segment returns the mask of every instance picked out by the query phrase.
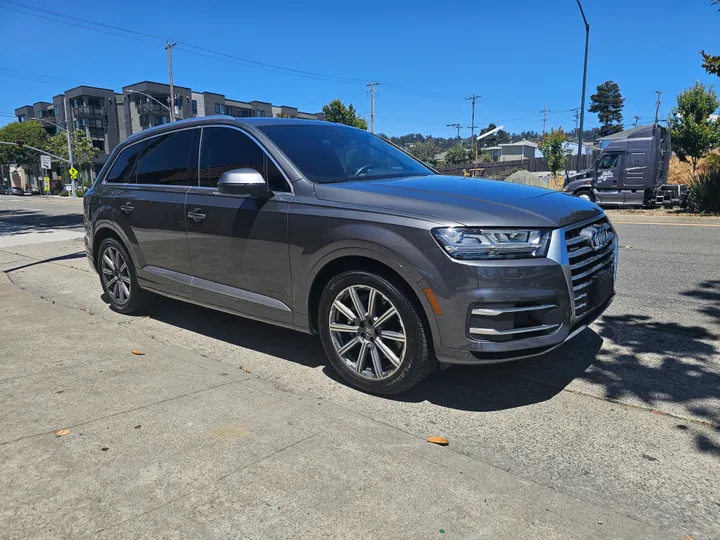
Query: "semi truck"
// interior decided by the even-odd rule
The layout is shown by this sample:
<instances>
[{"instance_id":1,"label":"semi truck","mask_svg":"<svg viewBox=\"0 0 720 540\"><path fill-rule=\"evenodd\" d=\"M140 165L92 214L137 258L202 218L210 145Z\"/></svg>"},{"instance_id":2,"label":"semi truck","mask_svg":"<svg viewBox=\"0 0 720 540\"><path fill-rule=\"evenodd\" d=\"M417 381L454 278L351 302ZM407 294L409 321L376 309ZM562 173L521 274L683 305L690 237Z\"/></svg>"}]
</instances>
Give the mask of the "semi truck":
<instances>
[{"instance_id":1,"label":"semi truck","mask_svg":"<svg viewBox=\"0 0 720 540\"><path fill-rule=\"evenodd\" d=\"M563 189L565 193L577 196L594 202L601 206L633 206L638 207L660 205L671 207L677 204L683 206L687 192L685 186L667 184L670 155L670 134L666 128L656 123L633 130L626 138L613 140L605 147L589 169L566 177Z\"/></svg>"}]
</instances>

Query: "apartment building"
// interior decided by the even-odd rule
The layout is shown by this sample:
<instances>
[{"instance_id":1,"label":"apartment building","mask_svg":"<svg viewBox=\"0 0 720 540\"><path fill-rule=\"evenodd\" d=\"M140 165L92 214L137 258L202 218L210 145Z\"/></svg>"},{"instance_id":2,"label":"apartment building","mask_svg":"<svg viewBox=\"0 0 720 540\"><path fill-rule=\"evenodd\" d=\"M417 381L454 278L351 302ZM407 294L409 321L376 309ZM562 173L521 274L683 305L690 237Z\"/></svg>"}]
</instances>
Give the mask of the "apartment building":
<instances>
[{"instance_id":1,"label":"apartment building","mask_svg":"<svg viewBox=\"0 0 720 540\"><path fill-rule=\"evenodd\" d=\"M174 108L176 120L202 116L223 115L238 117L285 117L324 120L324 113L306 113L285 105L277 106L261 101L242 101L230 99L223 94L208 92L196 92L186 87L174 85L174 98L171 105L170 87L166 84L149 81L144 81L122 87L120 94L109 89L86 86L78 86L54 97L52 102L42 101L14 109L19 123L32 119L45 120L44 127L51 136L61 131L54 124L66 129L69 124L74 129L84 129L87 137L100 150L86 179L93 180L116 145L132 134L148 128L170 122L170 107Z\"/></svg>"}]
</instances>

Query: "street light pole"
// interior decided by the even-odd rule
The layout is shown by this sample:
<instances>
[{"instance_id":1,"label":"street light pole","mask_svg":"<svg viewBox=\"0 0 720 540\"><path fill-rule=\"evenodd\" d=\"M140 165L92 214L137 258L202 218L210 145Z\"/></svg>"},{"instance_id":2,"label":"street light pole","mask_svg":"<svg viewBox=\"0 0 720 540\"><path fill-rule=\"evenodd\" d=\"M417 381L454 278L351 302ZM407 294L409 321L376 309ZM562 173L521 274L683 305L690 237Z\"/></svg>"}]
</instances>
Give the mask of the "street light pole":
<instances>
[{"instance_id":1,"label":"street light pole","mask_svg":"<svg viewBox=\"0 0 720 540\"><path fill-rule=\"evenodd\" d=\"M586 31L584 62L582 90L582 97L580 111L580 125L578 135L578 170L579 168L579 161L582 155L582 142L584 126L584 121L586 86L587 64L590 26L587 21L580 0L576 0L582 16Z\"/></svg>"},{"instance_id":2,"label":"street light pole","mask_svg":"<svg viewBox=\"0 0 720 540\"><path fill-rule=\"evenodd\" d=\"M72 148L69 128L66 131L68 151L69 162L69 169L73 169L73 163ZM64 98L65 111L66 127L70 128L70 121L68 105L67 98ZM77 186L75 178L71 175L71 195L74 199L77 195L76 190Z\"/></svg>"},{"instance_id":3,"label":"street light pole","mask_svg":"<svg viewBox=\"0 0 720 540\"><path fill-rule=\"evenodd\" d=\"M132 89L128 89L125 91L132 93L137 93L145 96L153 100L166 109L171 112L172 112L170 108L154 97L150 95L140 91Z\"/></svg>"}]
</instances>

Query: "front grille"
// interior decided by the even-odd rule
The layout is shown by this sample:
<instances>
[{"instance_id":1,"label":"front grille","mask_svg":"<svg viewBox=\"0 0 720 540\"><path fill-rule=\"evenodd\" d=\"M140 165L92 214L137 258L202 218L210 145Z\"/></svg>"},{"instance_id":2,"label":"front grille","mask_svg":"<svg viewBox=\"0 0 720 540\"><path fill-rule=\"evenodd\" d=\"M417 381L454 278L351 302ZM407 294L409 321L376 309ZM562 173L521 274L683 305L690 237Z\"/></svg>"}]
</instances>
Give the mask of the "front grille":
<instances>
[{"instance_id":1,"label":"front grille","mask_svg":"<svg viewBox=\"0 0 720 540\"><path fill-rule=\"evenodd\" d=\"M597 220L565 231L565 237L568 257L572 278L573 305L576 318L581 318L592 308L597 306L591 305L588 294L590 286L597 275L611 266L615 259L615 235L611 228L608 234L608 245L598 250L592 248L589 237L582 234L583 229L593 225L609 224L607 217L603 216Z\"/></svg>"},{"instance_id":2,"label":"front grille","mask_svg":"<svg viewBox=\"0 0 720 540\"><path fill-rule=\"evenodd\" d=\"M514 341L547 335L556 332L562 322L561 311L556 299L545 301L520 302L506 303L479 303L471 306L468 327L468 335L472 340L498 343Z\"/></svg>"}]
</instances>

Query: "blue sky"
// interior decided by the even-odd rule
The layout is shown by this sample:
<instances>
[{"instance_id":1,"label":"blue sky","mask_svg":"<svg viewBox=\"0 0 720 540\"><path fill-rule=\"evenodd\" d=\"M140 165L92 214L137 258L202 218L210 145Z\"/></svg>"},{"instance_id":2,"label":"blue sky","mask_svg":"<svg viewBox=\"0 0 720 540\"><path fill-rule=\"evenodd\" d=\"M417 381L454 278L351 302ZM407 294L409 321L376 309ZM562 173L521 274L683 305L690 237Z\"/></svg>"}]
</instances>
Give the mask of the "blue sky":
<instances>
[{"instance_id":1,"label":"blue sky","mask_svg":"<svg viewBox=\"0 0 720 540\"><path fill-rule=\"evenodd\" d=\"M251 60L331 77L327 80L276 72L199 56L180 44L174 50L174 81L178 85L225 94L229 98L247 101L254 99L293 106L307 112L318 112L330 99L339 98L367 115L370 105L364 82L373 80L381 82L376 102L376 131L396 135L412 132L448 137L457 134L450 122L470 126L470 104L463 98L477 92L476 125L494 122L511 131L542 130L542 107L549 107L548 126L574 127L572 111L580 102L584 30L576 0L439 2L395 0L383 3L320 1L231 2L226 0L157 2L69 0L61 4L40 0L0 0L3 53L0 57L0 113L14 113L14 108L46 99L81 83L120 91L121 86L144 80L167 82L166 54L163 40L140 36L130 39L120 31L97 32L22 13L18 3L185 42ZM645 121L652 120L657 89L662 91L661 117L665 117L678 92L698 81L720 86L720 78L707 75L700 66L700 49L720 54L720 12L706 0L583 0L591 30L587 100L598 84L609 79L616 81L626 99L624 114L628 125L637 113ZM586 126L597 126L597 116L586 113ZM14 119L0 114L0 126Z\"/></svg>"}]
</instances>

